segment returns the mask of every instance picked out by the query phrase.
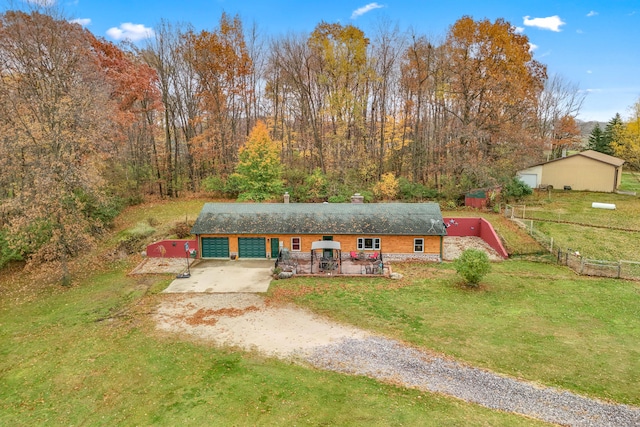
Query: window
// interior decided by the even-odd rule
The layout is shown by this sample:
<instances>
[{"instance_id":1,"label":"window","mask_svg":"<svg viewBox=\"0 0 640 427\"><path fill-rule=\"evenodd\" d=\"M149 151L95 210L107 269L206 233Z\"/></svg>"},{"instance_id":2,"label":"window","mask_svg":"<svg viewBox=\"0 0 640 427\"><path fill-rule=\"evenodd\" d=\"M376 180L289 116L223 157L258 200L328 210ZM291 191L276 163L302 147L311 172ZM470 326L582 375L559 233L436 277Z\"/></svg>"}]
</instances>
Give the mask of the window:
<instances>
[{"instance_id":1,"label":"window","mask_svg":"<svg viewBox=\"0 0 640 427\"><path fill-rule=\"evenodd\" d=\"M291 250L294 251L300 251L301 249L301 238L299 237L292 237L291 240Z\"/></svg>"},{"instance_id":2,"label":"window","mask_svg":"<svg viewBox=\"0 0 640 427\"><path fill-rule=\"evenodd\" d=\"M414 241L414 252L418 252L420 253L424 252L424 239L422 238L415 238Z\"/></svg>"},{"instance_id":3,"label":"window","mask_svg":"<svg viewBox=\"0 0 640 427\"><path fill-rule=\"evenodd\" d=\"M379 250L380 248L380 238L372 238L366 237L368 238L358 238L357 241L357 249L360 250Z\"/></svg>"}]
</instances>

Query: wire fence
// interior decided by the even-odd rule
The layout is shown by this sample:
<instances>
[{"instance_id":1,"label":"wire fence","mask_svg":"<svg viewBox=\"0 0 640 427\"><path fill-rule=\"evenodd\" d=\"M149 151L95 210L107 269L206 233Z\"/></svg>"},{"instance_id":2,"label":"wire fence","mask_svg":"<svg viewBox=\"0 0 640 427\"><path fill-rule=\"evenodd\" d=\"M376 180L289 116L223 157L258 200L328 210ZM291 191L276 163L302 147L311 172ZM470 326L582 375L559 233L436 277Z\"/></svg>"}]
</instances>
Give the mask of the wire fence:
<instances>
[{"instance_id":1,"label":"wire fence","mask_svg":"<svg viewBox=\"0 0 640 427\"><path fill-rule=\"evenodd\" d=\"M507 205L503 214L516 223L522 228L547 250L551 253L555 255L558 263L569 267L579 274L582 275L613 278L619 278L633 280L640 280L640 262L625 260L611 261L613 260L600 260L583 257L578 250L568 248L564 249L560 248L551 236L545 234L535 228L535 220L531 219L526 219L526 205Z\"/></svg>"}]
</instances>

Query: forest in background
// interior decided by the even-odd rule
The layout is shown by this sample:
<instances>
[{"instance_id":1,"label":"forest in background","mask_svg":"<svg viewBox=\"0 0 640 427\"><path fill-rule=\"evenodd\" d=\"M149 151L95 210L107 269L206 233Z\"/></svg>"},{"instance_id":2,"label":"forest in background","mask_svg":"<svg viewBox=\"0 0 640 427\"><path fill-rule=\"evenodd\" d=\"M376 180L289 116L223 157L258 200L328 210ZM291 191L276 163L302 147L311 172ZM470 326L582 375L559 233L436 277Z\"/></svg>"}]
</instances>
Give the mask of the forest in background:
<instances>
[{"instance_id":1,"label":"forest in background","mask_svg":"<svg viewBox=\"0 0 640 427\"><path fill-rule=\"evenodd\" d=\"M534 59L527 37L505 20L488 21L462 17L439 40L383 22L368 36L356 26L320 22L311 33L264 37L256 25L246 28L239 18L223 14L215 28L198 32L187 24L160 22L146 45L113 44L49 11L7 11L0 16L0 196L2 219L0 234L0 265L13 259L51 263L66 278L66 261L95 240L125 204L139 203L146 197L175 197L204 190L232 199L247 193L247 176L272 181L267 196L280 197L279 191L289 191L295 201L343 201L356 191L373 200L396 198L413 201L436 197L453 201L469 189L508 182L517 170L582 145L576 119L585 94L560 76L548 76L545 65ZM611 146L638 167L640 108L636 107L635 118L621 122ZM265 200L264 194L244 199Z\"/></svg>"}]
</instances>

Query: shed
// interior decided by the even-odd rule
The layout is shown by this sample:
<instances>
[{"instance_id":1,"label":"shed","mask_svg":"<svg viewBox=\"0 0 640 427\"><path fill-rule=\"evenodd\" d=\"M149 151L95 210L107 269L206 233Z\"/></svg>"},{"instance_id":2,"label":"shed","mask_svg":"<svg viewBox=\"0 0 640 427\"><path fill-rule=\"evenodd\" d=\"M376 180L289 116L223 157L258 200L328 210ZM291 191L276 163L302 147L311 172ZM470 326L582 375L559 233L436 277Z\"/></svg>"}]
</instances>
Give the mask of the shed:
<instances>
[{"instance_id":1,"label":"shed","mask_svg":"<svg viewBox=\"0 0 640 427\"><path fill-rule=\"evenodd\" d=\"M492 195L494 195L500 192L500 187L491 188L475 189L471 190L465 194L465 206L472 207L480 209L485 208L490 203Z\"/></svg>"},{"instance_id":2,"label":"shed","mask_svg":"<svg viewBox=\"0 0 640 427\"><path fill-rule=\"evenodd\" d=\"M534 165L517 172L517 176L524 182L533 188L551 186L558 189L567 188L574 190L605 192L615 192L620 185L624 160L592 150L588 150L565 157Z\"/></svg>"}]
</instances>

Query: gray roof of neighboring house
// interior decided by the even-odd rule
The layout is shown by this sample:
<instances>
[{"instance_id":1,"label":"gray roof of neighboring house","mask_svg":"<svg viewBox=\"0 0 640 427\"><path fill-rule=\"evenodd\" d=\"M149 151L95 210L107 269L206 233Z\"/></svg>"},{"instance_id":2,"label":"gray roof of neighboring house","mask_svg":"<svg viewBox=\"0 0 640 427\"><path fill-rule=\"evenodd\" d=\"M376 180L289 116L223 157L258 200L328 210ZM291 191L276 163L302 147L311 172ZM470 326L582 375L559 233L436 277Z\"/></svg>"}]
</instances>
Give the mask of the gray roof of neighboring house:
<instances>
[{"instance_id":1,"label":"gray roof of neighboring house","mask_svg":"<svg viewBox=\"0 0 640 427\"><path fill-rule=\"evenodd\" d=\"M194 234L322 234L330 235L349 234L380 235L447 235L444 225L439 205L435 203L386 203L382 204L334 203L281 203L277 204L261 203L206 203L200 213L191 231Z\"/></svg>"}]
</instances>

